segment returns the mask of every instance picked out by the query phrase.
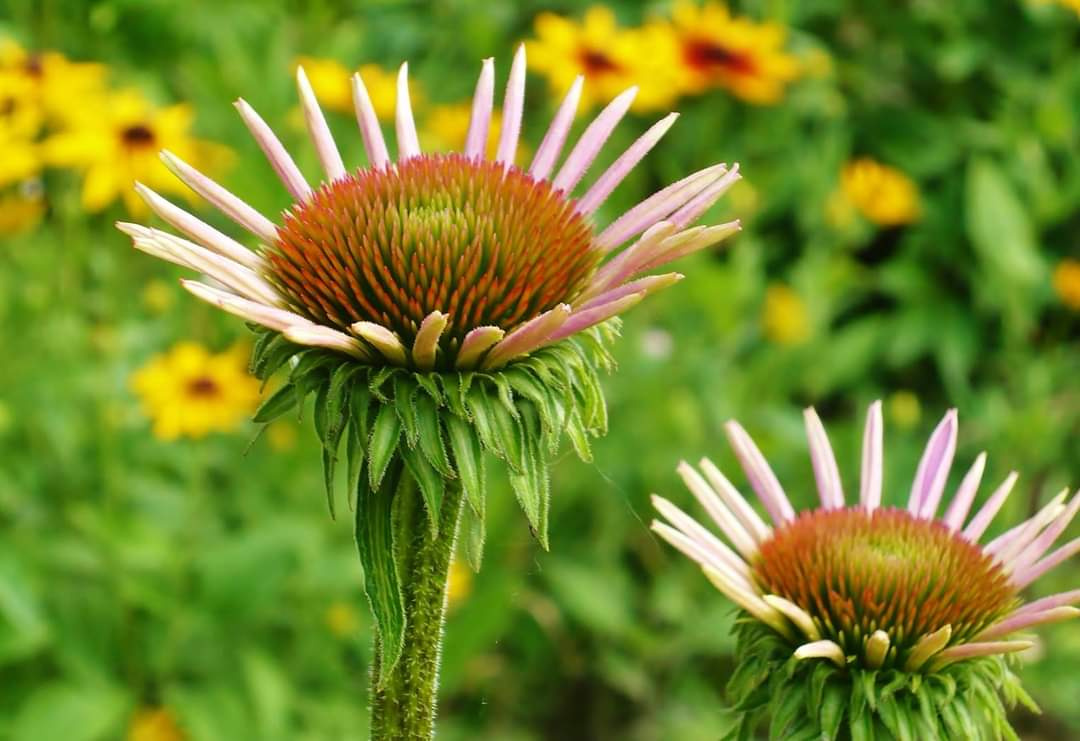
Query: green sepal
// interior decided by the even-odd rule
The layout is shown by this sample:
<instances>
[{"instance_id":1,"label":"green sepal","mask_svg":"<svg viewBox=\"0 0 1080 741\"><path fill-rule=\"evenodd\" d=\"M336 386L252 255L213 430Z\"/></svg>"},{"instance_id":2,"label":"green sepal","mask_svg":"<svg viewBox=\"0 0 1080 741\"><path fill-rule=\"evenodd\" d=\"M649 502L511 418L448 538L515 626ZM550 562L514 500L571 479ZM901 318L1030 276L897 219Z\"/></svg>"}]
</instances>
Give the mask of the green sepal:
<instances>
[{"instance_id":1,"label":"green sepal","mask_svg":"<svg viewBox=\"0 0 1080 741\"><path fill-rule=\"evenodd\" d=\"M476 515L483 519L485 512L485 479L483 450L473 427L466 421L454 415L450 415L446 420L448 437L453 454L457 472L460 478L469 507Z\"/></svg>"},{"instance_id":2,"label":"green sepal","mask_svg":"<svg viewBox=\"0 0 1080 741\"><path fill-rule=\"evenodd\" d=\"M460 537L465 559L474 572L479 572L482 562L485 539L485 523L483 515L478 513L470 506L465 506L462 512L462 520L460 528Z\"/></svg>"},{"instance_id":3,"label":"green sepal","mask_svg":"<svg viewBox=\"0 0 1080 741\"><path fill-rule=\"evenodd\" d=\"M401 429L401 422L394 405L384 403L379 408L376 418L372 427L370 440L368 446L368 456L369 486L374 490L379 488L380 483L388 467L398 451L398 445Z\"/></svg>"},{"instance_id":4,"label":"green sepal","mask_svg":"<svg viewBox=\"0 0 1080 741\"><path fill-rule=\"evenodd\" d=\"M416 415L416 411L413 401L413 393L416 388L404 374L394 374L393 379L393 387L394 391L393 402L394 407L402 424L409 447L415 447L418 442L420 433Z\"/></svg>"},{"instance_id":5,"label":"green sepal","mask_svg":"<svg viewBox=\"0 0 1080 741\"><path fill-rule=\"evenodd\" d=\"M410 474L419 487L428 515L429 522L433 535L437 535L439 527L439 519L446 480L434 468L417 448L401 447L399 452Z\"/></svg>"},{"instance_id":6,"label":"green sepal","mask_svg":"<svg viewBox=\"0 0 1080 741\"><path fill-rule=\"evenodd\" d=\"M268 423L299 405L301 400L295 385L291 383L285 383L262 402L254 414L253 420L257 423Z\"/></svg>"},{"instance_id":7,"label":"green sepal","mask_svg":"<svg viewBox=\"0 0 1080 741\"><path fill-rule=\"evenodd\" d=\"M434 400L424 392L413 396L413 405L418 433L418 441L420 449L433 467L445 478L456 478L456 474L449 460L443 438L439 409Z\"/></svg>"}]
</instances>

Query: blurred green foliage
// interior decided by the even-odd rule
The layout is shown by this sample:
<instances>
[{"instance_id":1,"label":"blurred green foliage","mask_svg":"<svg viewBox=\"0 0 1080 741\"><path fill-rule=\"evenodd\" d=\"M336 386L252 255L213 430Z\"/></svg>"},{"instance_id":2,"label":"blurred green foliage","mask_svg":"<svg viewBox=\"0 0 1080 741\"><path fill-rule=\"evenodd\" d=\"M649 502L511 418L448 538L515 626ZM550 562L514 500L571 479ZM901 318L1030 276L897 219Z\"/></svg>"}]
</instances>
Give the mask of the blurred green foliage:
<instances>
[{"instance_id":1,"label":"blurred green foliage","mask_svg":"<svg viewBox=\"0 0 1080 741\"><path fill-rule=\"evenodd\" d=\"M533 543L508 488L491 490L486 565L449 619L439 734L446 739L714 739L726 728L721 691L731 664L733 610L687 561L663 546L648 532L650 491L688 501L672 470L679 459L709 455L735 473L720 425L736 416L756 438L792 497L805 506L815 499L798 408L813 403L826 421L852 496L863 410L873 398L886 398L886 500L902 502L928 431L949 405L961 409L961 440L952 487L980 449L989 451L988 482L1020 469L1021 486L998 521L998 531L1080 477L1080 315L1060 305L1051 288L1050 271L1062 257L1080 255L1080 19L1063 8L1014 0L946 2L763 1L740 3L739 12L789 25L795 53L827 55L826 70L795 83L779 106L751 107L717 92L680 102L681 122L603 210L602 221L664 183L717 160L740 161L749 185L715 208L714 219L742 217L746 228L722 253L695 256L680 267L688 279L630 313L615 351L621 367L607 384L612 429L589 467L567 454L554 471L550 554ZM122 737L136 708L166 705L192 740L363 738L370 642L348 519L327 518L315 439L305 418L295 447L283 451L243 434L164 444L151 437L126 384L132 370L183 337L221 349L244 335L242 325L183 295L157 315L139 303L144 285L179 272L134 252L110 224L121 212L82 216L74 177L48 175L49 217L34 233L4 240L0 252L0 668L0 739L86 741ZM481 57L498 56L500 74L539 10L580 11L576 3L383 2L224 2L6 0L0 30L31 46L107 63L115 76L161 100L193 103L199 134L235 148L238 162L224 182L269 213L286 201L228 103L242 93L282 132L307 172L316 172L315 153L288 119L296 101L289 70L298 54L392 65L405 58L436 101L455 102L470 95ZM1026 684L1047 715L1016 720L1031 739L1080 735L1080 629L1068 623L1040 632L1046 646L1024 671ZM863 154L890 163L917 181L924 213L917 225L888 229L828 216L844 163ZM775 345L762 333L763 296L774 281L792 286L805 306L808 337L796 345ZM527 97L527 135L534 147L553 106L535 79ZM332 120L348 162L360 162L360 138L344 117ZM1076 588L1080 564L1059 567L1038 590ZM615 3L623 23L634 24L666 4ZM608 159L650 122L639 117L616 134Z\"/></svg>"}]
</instances>

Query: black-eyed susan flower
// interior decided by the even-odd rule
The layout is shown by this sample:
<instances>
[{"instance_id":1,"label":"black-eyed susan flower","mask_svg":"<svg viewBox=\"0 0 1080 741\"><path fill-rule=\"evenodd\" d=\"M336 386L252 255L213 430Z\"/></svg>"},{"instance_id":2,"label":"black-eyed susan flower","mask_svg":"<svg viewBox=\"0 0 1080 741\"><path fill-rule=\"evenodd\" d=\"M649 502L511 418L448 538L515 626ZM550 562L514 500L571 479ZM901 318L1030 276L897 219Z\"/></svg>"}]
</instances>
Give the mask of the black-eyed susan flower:
<instances>
[{"instance_id":1,"label":"black-eyed susan flower","mask_svg":"<svg viewBox=\"0 0 1080 741\"><path fill-rule=\"evenodd\" d=\"M190 132L194 116L190 105L182 103L158 108L135 90L123 90L103 96L96 104L91 103L61 131L47 138L42 145L44 159L50 165L77 169L83 172L82 207L91 213L101 211L120 197L131 214L145 213L143 202L132 189L134 183L141 182L164 191L191 197L190 191L178 183L158 157L163 147L200 166L219 168L230 153L224 147L193 137Z\"/></svg>"},{"instance_id":2,"label":"black-eyed susan flower","mask_svg":"<svg viewBox=\"0 0 1080 741\"><path fill-rule=\"evenodd\" d=\"M580 21L548 12L540 13L533 22L537 39L525 43L534 69L548 78L553 95L580 85L576 80L582 77L588 84L577 93L584 111L605 103L632 85L639 87L631 108L641 113L668 109L678 96L671 64L672 40L666 28L659 26L629 29L620 27L611 8L597 4L588 8Z\"/></svg>"},{"instance_id":3,"label":"black-eyed susan flower","mask_svg":"<svg viewBox=\"0 0 1080 741\"><path fill-rule=\"evenodd\" d=\"M881 403L872 404L866 421L858 502L846 503L838 467L823 426L812 408L804 412L812 466L822 506L798 514L759 450L736 421L725 426L729 441L770 521L764 520L711 461L702 459L700 472L683 462L678 469L686 484L727 539L727 543L667 500L654 496L654 504L668 522L653 522L654 531L701 566L709 580L744 611L737 628L739 666L730 683L743 733L751 732L763 714L771 718L771 738L867 738L934 739L1015 737L1007 723L1003 702L1028 701L1004 657L1034 645L1014 633L1079 615L1080 589L1025 603L1020 593L1051 569L1080 552L1080 537L1053 549L1080 507L1080 491L1069 501L1066 489L1034 516L984 543L982 538L1018 479L1014 472L971 514L987 460L979 454L942 515L944 493L957 442L957 413L952 409L934 430L916 471L906 508L883 507L883 443Z\"/></svg>"},{"instance_id":4,"label":"black-eyed susan flower","mask_svg":"<svg viewBox=\"0 0 1080 741\"><path fill-rule=\"evenodd\" d=\"M295 203L275 221L252 208L170 151L162 157L181 180L253 235L259 246L251 250L140 184L137 189L153 211L186 237L134 224L118 224L140 250L205 274L207 281L182 281L191 294L261 327L251 366L262 379L289 363L289 379L255 415L266 422L315 394L314 423L324 448L323 462L332 513L335 464L343 445L350 491L355 493L356 537L379 638L372 699L376 738L426 738L430 733L450 554L460 519L467 554L476 566L483 540L485 461L489 455L501 461L535 536L546 546L549 490L545 463L566 433L580 456L588 457L588 436L605 430L606 413L597 373L611 362L604 345L614 332L614 317L682 276L649 272L733 234L739 225L691 226L738 177L737 167L710 166L660 190L602 229L594 229L594 213L675 121L674 113L654 124L587 187L578 187L634 98L634 88L622 93L602 110L562 158L582 87L573 84L528 167L515 165L524 108L525 50L521 48L511 67L494 157L487 157L494 105L494 63L487 59L481 69L462 153L423 153L420 148L404 64L398 76L395 121L397 152L392 160L362 76L353 77L354 102L369 167L347 170L302 68L297 77L304 116L326 178L312 186L265 122L241 99L236 107Z\"/></svg>"},{"instance_id":5,"label":"black-eyed susan flower","mask_svg":"<svg viewBox=\"0 0 1080 741\"><path fill-rule=\"evenodd\" d=\"M1080 311L1080 261L1072 258L1065 258L1058 263L1054 270L1052 278L1052 284L1055 292L1064 305L1075 311Z\"/></svg>"},{"instance_id":6,"label":"black-eyed susan flower","mask_svg":"<svg viewBox=\"0 0 1080 741\"><path fill-rule=\"evenodd\" d=\"M773 104L781 99L787 85L799 76L800 71L797 59L786 52L787 30L782 26L772 22L758 23L748 18L733 16L725 5L710 1L700 5L686 0L675 4L670 23L676 42L676 67L680 92L695 95L717 88L725 89L740 99L757 104Z\"/></svg>"},{"instance_id":7,"label":"black-eyed susan flower","mask_svg":"<svg viewBox=\"0 0 1080 741\"><path fill-rule=\"evenodd\" d=\"M104 93L107 69L104 65L92 62L73 62L57 51L34 52L26 49L11 38L1 38L0 43L0 75L9 75L21 81L29 90L34 102L44 117L54 123L66 121L73 115L78 113L80 106L72 105L72 101L88 102Z\"/></svg>"},{"instance_id":8,"label":"black-eyed susan flower","mask_svg":"<svg viewBox=\"0 0 1080 741\"><path fill-rule=\"evenodd\" d=\"M867 157L862 157L845 164L841 174L841 186L844 196L867 219L877 225L886 227L899 226L917 221L922 213L918 189L914 181L901 171Z\"/></svg>"},{"instance_id":9,"label":"black-eyed susan flower","mask_svg":"<svg viewBox=\"0 0 1080 741\"><path fill-rule=\"evenodd\" d=\"M243 352L237 349L215 354L193 342L181 342L167 352L154 357L130 377L131 388L139 398L144 412L152 421L152 433L161 440L174 440L181 437L199 439L213 432L235 431L259 404L259 382L248 374Z\"/></svg>"}]
</instances>

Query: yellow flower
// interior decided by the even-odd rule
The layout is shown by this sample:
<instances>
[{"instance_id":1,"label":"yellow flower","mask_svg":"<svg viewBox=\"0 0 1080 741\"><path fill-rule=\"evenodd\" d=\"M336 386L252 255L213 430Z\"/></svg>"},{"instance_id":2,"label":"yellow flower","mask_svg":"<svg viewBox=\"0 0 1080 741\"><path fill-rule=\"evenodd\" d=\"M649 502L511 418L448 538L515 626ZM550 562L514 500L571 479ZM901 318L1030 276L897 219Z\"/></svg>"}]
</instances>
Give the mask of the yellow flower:
<instances>
[{"instance_id":1,"label":"yellow flower","mask_svg":"<svg viewBox=\"0 0 1080 741\"><path fill-rule=\"evenodd\" d=\"M142 292L142 303L154 314L164 314L171 308L175 301L175 289L171 283L158 279L153 279L147 282Z\"/></svg>"},{"instance_id":2,"label":"yellow flower","mask_svg":"<svg viewBox=\"0 0 1080 741\"><path fill-rule=\"evenodd\" d=\"M351 605L345 602L335 602L328 607L324 617L327 626L333 635L339 638L347 638L356 634L359 629L359 620L355 610Z\"/></svg>"},{"instance_id":3,"label":"yellow flower","mask_svg":"<svg viewBox=\"0 0 1080 741\"><path fill-rule=\"evenodd\" d=\"M1052 280L1054 289L1064 304L1073 310L1080 311L1080 260L1065 258L1057 266L1054 271Z\"/></svg>"},{"instance_id":4,"label":"yellow flower","mask_svg":"<svg viewBox=\"0 0 1080 741\"><path fill-rule=\"evenodd\" d=\"M335 60L303 56L296 63L303 67L319 102L327 108L343 113L354 112L351 85L352 73L346 66ZM358 71L362 78L377 117L381 120L390 121L394 119L396 100L396 73L384 69L376 64L361 65ZM410 86L410 98L415 108L421 105L425 95L418 83L412 82Z\"/></svg>"},{"instance_id":5,"label":"yellow flower","mask_svg":"<svg viewBox=\"0 0 1080 741\"><path fill-rule=\"evenodd\" d=\"M35 139L42 125L42 113L32 84L22 77L11 72L0 69L0 154L0 187L32 177L37 174L41 166L38 147Z\"/></svg>"},{"instance_id":6,"label":"yellow flower","mask_svg":"<svg viewBox=\"0 0 1080 741\"><path fill-rule=\"evenodd\" d=\"M89 212L101 211L121 196L130 214L143 214L147 208L132 186L137 180L157 191L175 193L194 201L194 194L168 171L157 155L160 150L167 149L196 168L220 169L223 159L229 158L230 152L222 146L192 138L189 133L194 113L186 103L156 108L136 91L126 90L110 94L96 106L90 106L64 131L48 138L42 145L45 161L51 165L83 170L82 206Z\"/></svg>"},{"instance_id":7,"label":"yellow flower","mask_svg":"<svg viewBox=\"0 0 1080 741\"><path fill-rule=\"evenodd\" d=\"M45 202L39 188L29 193L25 187L0 195L0 235L12 235L31 230L39 223L45 211ZM0 152L4 146L0 144Z\"/></svg>"},{"instance_id":8,"label":"yellow flower","mask_svg":"<svg viewBox=\"0 0 1080 741\"><path fill-rule=\"evenodd\" d=\"M767 287L762 318L763 329L766 336L771 342L781 345L797 345L806 341L810 335L809 320L805 304L801 297L787 285L775 283Z\"/></svg>"},{"instance_id":9,"label":"yellow flower","mask_svg":"<svg viewBox=\"0 0 1080 741\"><path fill-rule=\"evenodd\" d=\"M921 405L919 399L915 393L909 390L898 390L890 395L886 401L890 419L903 428L912 428L917 425L921 417Z\"/></svg>"},{"instance_id":10,"label":"yellow flower","mask_svg":"<svg viewBox=\"0 0 1080 741\"><path fill-rule=\"evenodd\" d=\"M471 116L471 103L433 105L428 109L420 135L425 151L461 151L464 147ZM488 133L487 154L488 159L495 159L501 130L502 115L500 111L496 110L492 114ZM520 144L515 156L519 161L528 157L528 149Z\"/></svg>"},{"instance_id":11,"label":"yellow flower","mask_svg":"<svg viewBox=\"0 0 1080 741\"><path fill-rule=\"evenodd\" d=\"M471 592L472 587L473 573L467 565L455 558L450 562L447 592L447 609L452 611L462 604Z\"/></svg>"},{"instance_id":12,"label":"yellow flower","mask_svg":"<svg viewBox=\"0 0 1080 741\"><path fill-rule=\"evenodd\" d=\"M557 95L564 93L579 74L586 77L580 103L581 109L586 110L606 102L633 85L640 86L632 108L639 112L667 109L678 96L671 63L674 47L669 32L658 25L638 29L622 29L618 27L614 12L606 6L592 6L585 13L580 23L548 12L539 14L533 22L537 40L525 42L531 67L548 78L551 90Z\"/></svg>"},{"instance_id":13,"label":"yellow flower","mask_svg":"<svg viewBox=\"0 0 1080 741\"><path fill-rule=\"evenodd\" d=\"M213 431L227 432L235 429L254 409L259 399L259 382L246 372L245 350L239 346L222 354L212 354L198 344L182 341L168 352L156 356L131 376L131 387L140 398L144 412L153 420L153 434L161 440L173 440L179 437L201 438Z\"/></svg>"},{"instance_id":14,"label":"yellow flower","mask_svg":"<svg viewBox=\"0 0 1080 741\"><path fill-rule=\"evenodd\" d=\"M30 53L10 38L0 39L0 72L16 76L31 86L37 103L46 117L54 121L66 121L91 99L98 97L103 91L108 69L102 64L70 61L62 54L55 52Z\"/></svg>"},{"instance_id":15,"label":"yellow flower","mask_svg":"<svg viewBox=\"0 0 1080 741\"><path fill-rule=\"evenodd\" d=\"M164 707L145 707L138 710L133 717L128 728L127 741L184 741L185 736L170 710Z\"/></svg>"},{"instance_id":16,"label":"yellow flower","mask_svg":"<svg viewBox=\"0 0 1080 741\"><path fill-rule=\"evenodd\" d=\"M868 158L860 158L846 164L841 175L841 187L848 200L870 221L880 226L896 226L914 222L920 217L921 209L917 185L901 171Z\"/></svg>"},{"instance_id":17,"label":"yellow flower","mask_svg":"<svg viewBox=\"0 0 1080 741\"><path fill-rule=\"evenodd\" d=\"M784 52L787 32L783 26L773 23L757 23L745 17L733 17L725 5L711 1L699 6L691 2L677 2L673 11L671 25L678 43L677 67L681 92L699 94L714 88L724 88L740 99L757 104L775 104L782 98L786 84L799 76L800 70L796 58Z\"/></svg>"}]
</instances>

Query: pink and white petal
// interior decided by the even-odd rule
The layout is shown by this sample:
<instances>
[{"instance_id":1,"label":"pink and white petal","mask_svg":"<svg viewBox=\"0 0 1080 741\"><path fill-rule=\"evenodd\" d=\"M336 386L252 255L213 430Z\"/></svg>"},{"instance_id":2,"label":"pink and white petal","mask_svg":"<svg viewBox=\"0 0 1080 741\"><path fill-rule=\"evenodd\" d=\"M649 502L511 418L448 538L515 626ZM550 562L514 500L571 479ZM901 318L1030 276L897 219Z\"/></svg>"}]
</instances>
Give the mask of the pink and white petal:
<instances>
[{"instance_id":1,"label":"pink and white petal","mask_svg":"<svg viewBox=\"0 0 1080 741\"><path fill-rule=\"evenodd\" d=\"M505 331L497 326L481 326L471 330L465 335L455 361L455 368L459 370L471 369L477 366L485 353L505 336Z\"/></svg>"},{"instance_id":2,"label":"pink and white petal","mask_svg":"<svg viewBox=\"0 0 1080 741\"><path fill-rule=\"evenodd\" d=\"M1025 614L1031 612L1038 612L1062 606L1073 605L1080 603L1080 589L1073 590L1052 595L1031 602L1022 606L1015 611L1013 615Z\"/></svg>"},{"instance_id":3,"label":"pink and white petal","mask_svg":"<svg viewBox=\"0 0 1080 741\"><path fill-rule=\"evenodd\" d=\"M685 277L680 273L668 273L662 275L650 276L638 279L614 288L605 291L586 301L575 309L581 311L597 307L628 295L641 293L644 297L675 284Z\"/></svg>"},{"instance_id":4,"label":"pink and white petal","mask_svg":"<svg viewBox=\"0 0 1080 741\"><path fill-rule=\"evenodd\" d=\"M494 61L492 57L483 60L481 72L477 82L472 105L469 127L467 133L464 152L465 156L471 159L483 159L485 154L494 101Z\"/></svg>"},{"instance_id":5,"label":"pink and white petal","mask_svg":"<svg viewBox=\"0 0 1080 741\"><path fill-rule=\"evenodd\" d=\"M389 154L382 131L367 90L359 73L355 73L351 78L355 113L364 143L366 153L370 166L375 169L380 169L388 166L390 162Z\"/></svg>"},{"instance_id":6,"label":"pink and white petal","mask_svg":"<svg viewBox=\"0 0 1080 741\"><path fill-rule=\"evenodd\" d=\"M330 327L312 324L300 324L286 328L282 333L287 339L298 344L335 350L342 352L362 360L373 360L372 353L356 339Z\"/></svg>"},{"instance_id":7,"label":"pink and white petal","mask_svg":"<svg viewBox=\"0 0 1080 741\"><path fill-rule=\"evenodd\" d=\"M684 483L716 524L728 538L744 559L748 561L754 558L758 552L757 543L735 516L723 503L704 478L687 463L683 461L677 466L677 471Z\"/></svg>"},{"instance_id":8,"label":"pink and white petal","mask_svg":"<svg viewBox=\"0 0 1080 741\"><path fill-rule=\"evenodd\" d=\"M1057 495L1035 515L996 538L982 549L988 554L995 556L1000 562L1007 563L1013 559L1036 538L1039 533L1062 514L1066 509L1064 502L1068 494L1067 488Z\"/></svg>"},{"instance_id":9,"label":"pink and white petal","mask_svg":"<svg viewBox=\"0 0 1080 741\"><path fill-rule=\"evenodd\" d=\"M576 204L576 210L583 215L589 215L595 212L611 193L664 136L678 118L679 113L672 113L656 123L641 136L603 173Z\"/></svg>"},{"instance_id":10,"label":"pink and white petal","mask_svg":"<svg viewBox=\"0 0 1080 741\"><path fill-rule=\"evenodd\" d=\"M180 280L182 287L196 297L214 305L231 314L282 333L288 327L312 322L301 316L286 310L254 302L236 295L193 280Z\"/></svg>"},{"instance_id":11,"label":"pink and white petal","mask_svg":"<svg viewBox=\"0 0 1080 741\"><path fill-rule=\"evenodd\" d=\"M176 206L141 183L136 182L134 187L136 192L159 217L174 227L210 249L251 269L261 268L265 264L262 258L235 240L180 208Z\"/></svg>"},{"instance_id":12,"label":"pink and white petal","mask_svg":"<svg viewBox=\"0 0 1080 741\"><path fill-rule=\"evenodd\" d=\"M298 201L304 201L311 195L311 189L295 162L272 130L247 102L241 98L234 103L244 122L276 173L291 195Z\"/></svg>"},{"instance_id":13,"label":"pink and white petal","mask_svg":"<svg viewBox=\"0 0 1080 741\"><path fill-rule=\"evenodd\" d=\"M599 268L579 300L590 298L603 291L621 283L639 271L641 265L645 264L665 240L676 233L674 225L665 221L660 221L645 231L639 240Z\"/></svg>"},{"instance_id":14,"label":"pink and white petal","mask_svg":"<svg viewBox=\"0 0 1080 741\"><path fill-rule=\"evenodd\" d=\"M517 149L521 126L524 102L526 62L525 45L521 44L515 54L511 67L505 95L500 137L495 160L507 167L513 165Z\"/></svg>"},{"instance_id":15,"label":"pink and white petal","mask_svg":"<svg viewBox=\"0 0 1080 741\"><path fill-rule=\"evenodd\" d=\"M588 309L576 310L560 328L547 338L545 344L551 344L603 322L630 309L642 300L645 294L640 292L631 294Z\"/></svg>"},{"instance_id":16,"label":"pink and white petal","mask_svg":"<svg viewBox=\"0 0 1080 741\"><path fill-rule=\"evenodd\" d=\"M745 578L749 584L750 574L750 567L735 552L700 524L667 499L654 494L651 498L652 506L667 519L669 523L699 545L702 549L710 554L717 560Z\"/></svg>"},{"instance_id":17,"label":"pink and white petal","mask_svg":"<svg viewBox=\"0 0 1080 741\"><path fill-rule=\"evenodd\" d=\"M1031 564L1042 557L1064 531L1075 517L1080 507L1080 492L1078 492L1063 512L1059 515L1027 546L1006 564L1006 569L1010 571L1018 570Z\"/></svg>"},{"instance_id":18,"label":"pink and white petal","mask_svg":"<svg viewBox=\"0 0 1080 741\"><path fill-rule=\"evenodd\" d=\"M329 181L338 180L346 174L345 167L324 115L316 99L315 95L302 66L297 66L297 83L306 125L310 136L315 146L317 155Z\"/></svg>"},{"instance_id":19,"label":"pink and white petal","mask_svg":"<svg viewBox=\"0 0 1080 741\"><path fill-rule=\"evenodd\" d=\"M1015 641L977 642L960 644L945 649L933 659L927 669L928 673L935 672L948 665L957 661L985 656L1013 653L1026 650L1035 645L1033 641L1020 640Z\"/></svg>"},{"instance_id":20,"label":"pink and white petal","mask_svg":"<svg viewBox=\"0 0 1080 741\"><path fill-rule=\"evenodd\" d=\"M796 604L778 595L766 594L761 598L764 602L782 614L790 621L811 641L822 640L820 631L809 614Z\"/></svg>"},{"instance_id":21,"label":"pink and white petal","mask_svg":"<svg viewBox=\"0 0 1080 741\"><path fill-rule=\"evenodd\" d=\"M795 518L795 513L779 482L760 451L746 432L735 420L726 423L724 427L729 441L751 485L776 525L780 525Z\"/></svg>"},{"instance_id":22,"label":"pink and white petal","mask_svg":"<svg viewBox=\"0 0 1080 741\"><path fill-rule=\"evenodd\" d=\"M702 458L699 462L703 473L713 489L741 523L749 535L754 539L755 543L759 545L771 537L772 529L766 524L749 503L722 473L716 465L708 458Z\"/></svg>"},{"instance_id":23,"label":"pink and white petal","mask_svg":"<svg viewBox=\"0 0 1080 741\"><path fill-rule=\"evenodd\" d=\"M963 524L969 512L982 479L987 457L986 453L982 452L978 455L973 464L963 479L949 507L943 520L944 524L952 531L958 531Z\"/></svg>"},{"instance_id":24,"label":"pink and white petal","mask_svg":"<svg viewBox=\"0 0 1080 741\"><path fill-rule=\"evenodd\" d=\"M545 180L551 172L562 150L571 127L579 102L585 77L578 74L559 107L534 157L529 170L529 175L539 181Z\"/></svg>"},{"instance_id":25,"label":"pink and white petal","mask_svg":"<svg viewBox=\"0 0 1080 741\"><path fill-rule=\"evenodd\" d=\"M594 247L603 253L609 252L633 237L647 230L661 220L667 220L671 214L716 180L722 178L727 169L725 165L717 164L692 174L664 188L640 202L610 224L594 241Z\"/></svg>"},{"instance_id":26,"label":"pink and white petal","mask_svg":"<svg viewBox=\"0 0 1080 741\"><path fill-rule=\"evenodd\" d=\"M1057 566L1080 552L1080 536L1059 548L1049 555L1044 557L1034 564L1014 574L1012 580L1015 587L1019 590L1026 587Z\"/></svg>"},{"instance_id":27,"label":"pink and white petal","mask_svg":"<svg viewBox=\"0 0 1080 741\"><path fill-rule=\"evenodd\" d=\"M817 658L829 660L840 668L846 667L846 657L841 646L830 640L817 640L800 645L793 653L794 659L803 660Z\"/></svg>"},{"instance_id":28,"label":"pink and white petal","mask_svg":"<svg viewBox=\"0 0 1080 741\"><path fill-rule=\"evenodd\" d=\"M398 162L417 156L421 153L414 116L412 110L408 84L408 63L404 62L399 69L397 80L397 96L395 118L395 122L398 150Z\"/></svg>"},{"instance_id":29,"label":"pink and white petal","mask_svg":"<svg viewBox=\"0 0 1080 741\"><path fill-rule=\"evenodd\" d=\"M823 424L813 407L804 409L804 420L808 439L813 470L823 508L843 508L845 505L841 479L835 456Z\"/></svg>"},{"instance_id":30,"label":"pink and white petal","mask_svg":"<svg viewBox=\"0 0 1080 741\"><path fill-rule=\"evenodd\" d=\"M239 225L264 242L273 244L277 237L277 227L267 218L241 199L167 150L163 150L160 154L162 160L172 172L195 192Z\"/></svg>"},{"instance_id":31,"label":"pink and white petal","mask_svg":"<svg viewBox=\"0 0 1080 741\"><path fill-rule=\"evenodd\" d=\"M577 143L568 156L552 183L554 189L570 194L599 154L604 144L616 126L626 114L638 91L637 86L633 86L619 95L608 104L586 129Z\"/></svg>"},{"instance_id":32,"label":"pink and white petal","mask_svg":"<svg viewBox=\"0 0 1080 741\"><path fill-rule=\"evenodd\" d=\"M752 589L745 589L732 584L725 579L725 574L709 566L702 566L703 572L712 584L748 613L790 640L795 640L795 636L784 616L770 606Z\"/></svg>"},{"instance_id":33,"label":"pink and white petal","mask_svg":"<svg viewBox=\"0 0 1080 741\"><path fill-rule=\"evenodd\" d=\"M689 558L703 568L712 568L721 575L725 583L746 593L754 594L756 590L752 583L745 575L734 569L697 541L679 530L663 522L653 520L650 529Z\"/></svg>"},{"instance_id":34,"label":"pink and white petal","mask_svg":"<svg viewBox=\"0 0 1080 741\"><path fill-rule=\"evenodd\" d=\"M739 166L736 162L727 173L706 188L675 212L670 218L677 226L684 227L690 225L695 221L723 196L730 187L741 178L739 171Z\"/></svg>"},{"instance_id":35,"label":"pink and white petal","mask_svg":"<svg viewBox=\"0 0 1080 741\"><path fill-rule=\"evenodd\" d=\"M982 632L975 639L979 641L988 641L1004 637L1014 632L1039 625L1062 621L1080 616L1080 609L1069 606L1060 606L1043 610L1011 615Z\"/></svg>"},{"instance_id":36,"label":"pink and white petal","mask_svg":"<svg viewBox=\"0 0 1080 741\"><path fill-rule=\"evenodd\" d=\"M872 512L881 505L883 478L883 428L882 405L881 400L877 400L869 406L864 431L862 453L860 487L860 504L868 511Z\"/></svg>"},{"instance_id":37,"label":"pink and white petal","mask_svg":"<svg viewBox=\"0 0 1080 741\"><path fill-rule=\"evenodd\" d=\"M350 325L349 330L358 337L366 341L393 365L402 366L407 365L407 359L406 350L399 337L389 329L377 323L365 321L361 321Z\"/></svg>"},{"instance_id":38,"label":"pink and white petal","mask_svg":"<svg viewBox=\"0 0 1080 741\"><path fill-rule=\"evenodd\" d=\"M431 370L435 364L439 340L448 323L449 316L438 311L433 311L424 318L415 336L411 354L414 365L421 370Z\"/></svg>"},{"instance_id":39,"label":"pink and white petal","mask_svg":"<svg viewBox=\"0 0 1080 741\"><path fill-rule=\"evenodd\" d=\"M917 469L908 504L908 510L912 515L926 519L933 518L945 486L956 448L958 426L956 409L950 409L931 435Z\"/></svg>"},{"instance_id":40,"label":"pink and white petal","mask_svg":"<svg viewBox=\"0 0 1080 741\"><path fill-rule=\"evenodd\" d=\"M690 254L715 245L727 237L741 231L741 223L738 219L716 225L689 229L683 233L693 232L693 238L675 241L674 236L669 238L662 243L655 254L651 256L637 272L656 268L682 258Z\"/></svg>"},{"instance_id":41,"label":"pink and white petal","mask_svg":"<svg viewBox=\"0 0 1080 741\"><path fill-rule=\"evenodd\" d=\"M1013 489L1019 474L1014 471L1009 473L1001 485L995 490L968 524L961 534L971 542L978 542L987 529Z\"/></svg>"},{"instance_id":42,"label":"pink and white petal","mask_svg":"<svg viewBox=\"0 0 1080 741\"><path fill-rule=\"evenodd\" d=\"M561 304L520 325L510 332L490 350L480 367L484 370L498 368L515 358L533 351L548 342L550 337L566 323L571 316L572 308L567 304Z\"/></svg>"}]
</instances>

